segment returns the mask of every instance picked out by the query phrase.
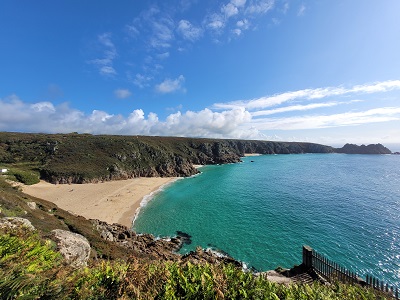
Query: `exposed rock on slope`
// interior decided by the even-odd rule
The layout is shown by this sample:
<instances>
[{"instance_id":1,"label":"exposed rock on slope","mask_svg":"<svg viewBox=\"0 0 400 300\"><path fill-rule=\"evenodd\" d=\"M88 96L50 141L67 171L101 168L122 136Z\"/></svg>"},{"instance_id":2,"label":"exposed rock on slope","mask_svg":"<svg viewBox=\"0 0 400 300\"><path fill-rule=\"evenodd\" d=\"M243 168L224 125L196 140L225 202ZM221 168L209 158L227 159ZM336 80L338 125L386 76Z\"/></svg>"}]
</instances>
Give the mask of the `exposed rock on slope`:
<instances>
[{"instance_id":1,"label":"exposed rock on slope","mask_svg":"<svg viewBox=\"0 0 400 300\"><path fill-rule=\"evenodd\" d=\"M34 232L35 228L29 220L25 218L17 217L2 217L4 218L0 218L0 228L8 227L9 228L13 228L22 227Z\"/></svg>"},{"instance_id":2,"label":"exposed rock on slope","mask_svg":"<svg viewBox=\"0 0 400 300\"><path fill-rule=\"evenodd\" d=\"M59 229L52 230L54 238L57 242L57 247L59 251L63 256L67 262L69 264L74 267L79 267L86 266L90 256L91 248L88 240L83 236L79 234Z\"/></svg>"}]
</instances>

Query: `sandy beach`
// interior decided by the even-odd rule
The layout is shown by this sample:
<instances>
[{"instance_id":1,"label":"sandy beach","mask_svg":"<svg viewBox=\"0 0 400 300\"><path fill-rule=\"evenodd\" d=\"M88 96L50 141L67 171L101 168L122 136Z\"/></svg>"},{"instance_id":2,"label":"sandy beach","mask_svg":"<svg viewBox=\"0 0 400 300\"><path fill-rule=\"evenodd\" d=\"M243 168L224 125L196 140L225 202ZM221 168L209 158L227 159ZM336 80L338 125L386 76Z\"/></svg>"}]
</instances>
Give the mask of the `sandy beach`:
<instances>
[{"instance_id":1,"label":"sandy beach","mask_svg":"<svg viewBox=\"0 0 400 300\"><path fill-rule=\"evenodd\" d=\"M86 218L98 219L110 223L118 223L131 228L135 213L140 206L141 200L146 196L157 190L162 186L177 179L171 178L151 177L153 178L138 178L89 184L51 184L44 181L34 185L28 186L23 186L23 191L32 196L50 201L54 203L59 207L63 209Z\"/></svg>"},{"instance_id":2,"label":"sandy beach","mask_svg":"<svg viewBox=\"0 0 400 300\"><path fill-rule=\"evenodd\" d=\"M245 157L257 156L261 156L263 154L255 153L245 153L244 156Z\"/></svg>"}]
</instances>

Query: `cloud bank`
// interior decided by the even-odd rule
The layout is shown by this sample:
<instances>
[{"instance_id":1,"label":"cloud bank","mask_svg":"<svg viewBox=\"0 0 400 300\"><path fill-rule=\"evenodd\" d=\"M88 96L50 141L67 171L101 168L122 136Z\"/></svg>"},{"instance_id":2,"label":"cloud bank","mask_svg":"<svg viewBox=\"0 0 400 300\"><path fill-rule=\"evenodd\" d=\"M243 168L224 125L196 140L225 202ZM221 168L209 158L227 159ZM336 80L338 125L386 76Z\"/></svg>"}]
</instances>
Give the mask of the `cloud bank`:
<instances>
[{"instance_id":1,"label":"cloud bank","mask_svg":"<svg viewBox=\"0 0 400 300\"><path fill-rule=\"evenodd\" d=\"M227 138L232 137L251 138L254 133L245 131L240 126L251 120L250 113L241 108L222 112L214 112L207 108L198 112L188 111L184 113L179 112L169 115L164 121L160 121L156 113L150 113L146 116L142 109L133 110L128 116L116 115L95 109L89 114L70 107L66 103L56 106L49 102L39 102L31 104L22 101L15 94L0 100L2 111L0 118L0 131L46 132L53 133L63 133L74 132L100 134L145 135L188 136Z\"/></svg>"},{"instance_id":2,"label":"cloud bank","mask_svg":"<svg viewBox=\"0 0 400 300\"><path fill-rule=\"evenodd\" d=\"M87 113L71 107L66 103L57 106L47 101L41 101L34 103L27 103L13 95L0 99L0 105L2 109L0 117L0 131L15 131L61 133L76 132L98 134L186 136L195 137L230 138L249 139L269 139L278 132L289 131L316 130L330 128L336 128L353 127L388 122L400 122L400 107L397 100L391 101L392 105L385 105L382 95L389 92L400 89L400 80L393 80L349 87L330 87L292 91L256 99L213 104L213 108L205 108L199 111L176 112L168 115L164 120L160 120L157 114L151 112L146 115L142 109L135 109L126 116L97 110ZM181 88L181 84L184 80L184 76L180 76L176 79L167 79L158 86L160 92L172 92ZM115 96L122 98L129 97L131 92L121 89L115 91ZM347 96L354 96L361 97L362 95L375 96L364 100L349 100ZM335 98L340 100L331 100L331 96ZM324 108L322 114L319 108ZM340 107L341 111L336 110Z\"/></svg>"}]
</instances>

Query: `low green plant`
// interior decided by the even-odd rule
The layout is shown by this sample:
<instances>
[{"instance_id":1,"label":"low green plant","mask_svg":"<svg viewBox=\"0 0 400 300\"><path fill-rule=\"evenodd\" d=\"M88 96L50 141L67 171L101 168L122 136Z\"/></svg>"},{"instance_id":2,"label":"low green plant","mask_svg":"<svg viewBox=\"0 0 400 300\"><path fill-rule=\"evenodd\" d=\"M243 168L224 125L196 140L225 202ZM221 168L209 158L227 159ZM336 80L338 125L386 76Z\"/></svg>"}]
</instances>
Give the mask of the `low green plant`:
<instances>
[{"instance_id":1,"label":"low green plant","mask_svg":"<svg viewBox=\"0 0 400 300\"><path fill-rule=\"evenodd\" d=\"M12 175L16 178L16 180L27 185L30 185L35 184L40 182L39 176L37 174L27 171L23 171L17 170L19 171L14 171Z\"/></svg>"},{"instance_id":2,"label":"low green plant","mask_svg":"<svg viewBox=\"0 0 400 300\"><path fill-rule=\"evenodd\" d=\"M15 230L11 230L3 229L0 236L0 299L45 298L51 295L56 295L56 290L59 290L60 282L57 278L58 268L61 263L61 255L53 247L51 242L47 241L42 241L37 234L33 234L22 228Z\"/></svg>"},{"instance_id":3,"label":"low green plant","mask_svg":"<svg viewBox=\"0 0 400 300\"><path fill-rule=\"evenodd\" d=\"M61 255L54 248L53 244L40 237L38 233L33 233L23 229L11 230L2 228L0 232L0 299L135 299L268 299L273 300L286 299L290 300L305 299L337 300L342 299L362 299L366 300L385 299L389 297L376 291L359 286L335 283L328 286L316 283L310 285L304 284L294 284L286 285L270 282L266 276L255 276L250 272L245 272L233 265L226 264L190 263L155 261L140 259L136 257L125 261L108 261L100 260L85 268L74 270L63 264Z\"/></svg>"},{"instance_id":4,"label":"low green plant","mask_svg":"<svg viewBox=\"0 0 400 300\"><path fill-rule=\"evenodd\" d=\"M79 270L76 274L76 280L74 284L74 298L83 299L118 299L123 293L123 283L128 267L125 263L111 263L106 261L102 261L93 268L84 268L83 270Z\"/></svg>"}]
</instances>

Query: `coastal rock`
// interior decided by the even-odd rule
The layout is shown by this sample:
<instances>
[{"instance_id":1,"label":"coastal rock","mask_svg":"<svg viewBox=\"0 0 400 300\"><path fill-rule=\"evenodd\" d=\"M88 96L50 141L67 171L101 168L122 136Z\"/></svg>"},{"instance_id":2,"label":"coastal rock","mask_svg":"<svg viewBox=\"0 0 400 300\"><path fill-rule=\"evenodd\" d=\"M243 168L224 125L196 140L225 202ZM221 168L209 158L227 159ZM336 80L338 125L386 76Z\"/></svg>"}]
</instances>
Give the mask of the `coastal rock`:
<instances>
[{"instance_id":1,"label":"coastal rock","mask_svg":"<svg viewBox=\"0 0 400 300\"><path fill-rule=\"evenodd\" d=\"M23 218L19 217L4 217L0 219L0 227L3 228L5 227L12 228L22 227L34 232L35 228L28 219Z\"/></svg>"},{"instance_id":2,"label":"coastal rock","mask_svg":"<svg viewBox=\"0 0 400 300\"><path fill-rule=\"evenodd\" d=\"M27 202L28 207L33 210L35 210L37 207L36 202L32 201L31 202Z\"/></svg>"},{"instance_id":3,"label":"coastal rock","mask_svg":"<svg viewBox=\"0 0 400 300\"><path fill-rule=\"evenodd\" d=\"M137 234L133 231L125 226L118 224L111 224L101 221L92 219L91 221L94 227L99 233L102 238L106 240L112 240L119 245L125 248L133 250L140 254L158 259L175 260L180 256L175 253L182 247L182 241L178 238L160 239L148 234Z\"/></svg>"},{"instance_id":4,"label":"coastal rock","mask_svg":"<svg viewBox=\"0 0 400 300\"><path fill-rule=\"evenodd\" d=\"M381 144L377 144L363 145L359 146L354 144L346 144L341 148L336 148L335 151L336 153L353 154L391 154L392 152Z\"/></svg>"},{"instance_id":5,"label":"coastal rock","mask_svg":"<svg viewBox=\"0 0 400 300\"><path fill-rule=\"evenodd\" d=\"M56 229L51 231L57 244L58 249L68 263L73 267L80 268L78 267L86 266L90 256L91 247L87 239L83 236L79 234L59 229Z\"/></svg>"},{"instance_id":6,"label":"coastal rock","mask_svg":"<svg viewBox=\"0 0 400 300\"><path fill-rule=\"evenodd\" d=\"M185 262L190 262L196 264L207 263L216 265L221 264L231 264L241 268L243 267L242 263L234 259L227 254L225 252L225 254L209 249L204 250L200 247L197 247L195 251L192 251L182 256L182 261Z\"/></svg>"}]
</instances>

